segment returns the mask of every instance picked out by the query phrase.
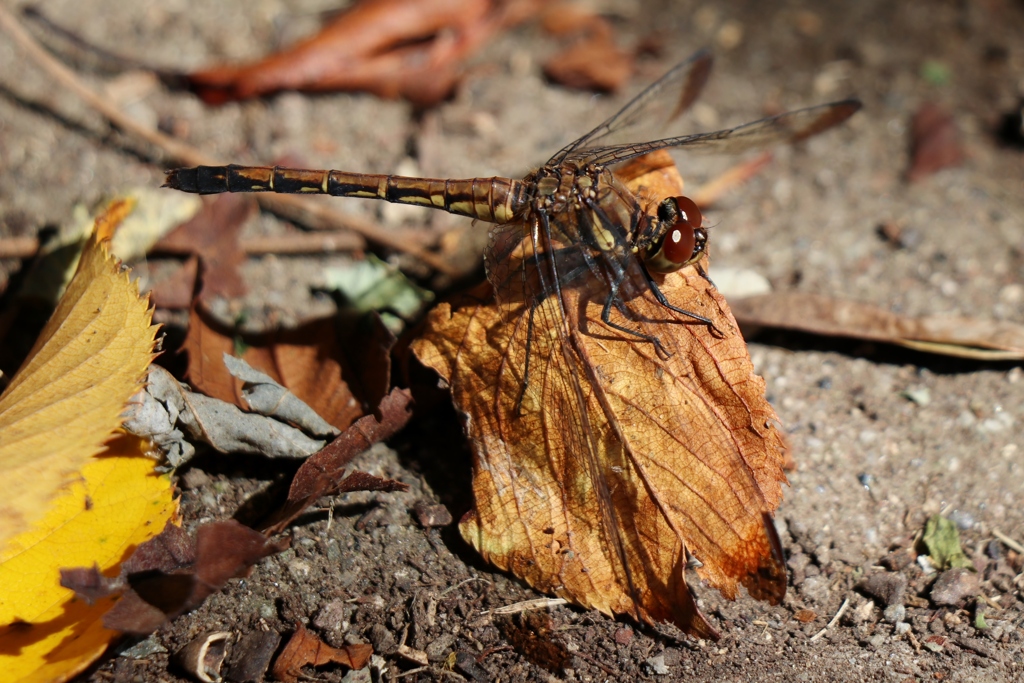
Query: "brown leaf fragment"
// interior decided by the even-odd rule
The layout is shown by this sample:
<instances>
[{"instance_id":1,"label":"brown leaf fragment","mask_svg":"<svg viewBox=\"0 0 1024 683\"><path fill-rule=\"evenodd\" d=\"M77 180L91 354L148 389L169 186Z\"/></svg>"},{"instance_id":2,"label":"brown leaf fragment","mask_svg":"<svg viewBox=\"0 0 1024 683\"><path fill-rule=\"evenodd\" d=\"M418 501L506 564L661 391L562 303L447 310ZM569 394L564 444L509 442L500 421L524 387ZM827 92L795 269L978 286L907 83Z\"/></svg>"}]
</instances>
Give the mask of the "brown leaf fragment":
<instances>
[{"instance_id":1,"label":"brown leaf fragment","mask_svg":"<svg viewBox=\"0 0 1024 683\"><path fill-rule=\"evenodd\" d=\"M343 358L343 377L355 396L362 401L365 410L370 410L380 405L391 389L391 352L397 340L375 311L354 320L342 318L336 328Z\"/></svg>"},{"instance_id":2,"label":"brown leaf fragment","mask_svg":"<svg viewBox=\"0 0 1024 683\"><path fill-rule=\"evenodd\" d=\"M238 335L247 347L241 358L253 368L265 373L294 394L334 427L342 431L364 413L361 403L354 395L344 376L354 375L357 359L349 361L339 343L338 320L334 317L311 320L297 327L258 335ZM231 403L245 410L249 405L243 396L243 382L231 375L223 361L224 354L234 355L237 337L230 328L216 320L201 302L196 301L190 314L189 330L182 348L188 355L187 379L193 388L209 396ZM359 368L360 373L370 372L365 368ZM388 359L383 357L380 361L387 365Z\"/></svg>"},{"instance_id":3,"label":"brown leaf fragment","mask_svg":"<svg viewBox=\"0 0 1024 683\"><path fill-rule=\"evenodd\" d=\"M983 360L1010 360L1024 358L1024 326L1005 321L998 321L975 318L947 316L905 317L874 305L802 292L780 292L734 300L732 304L737 320L744 325L794 329L821 335L850 337L896 344L927 352Z\"/></svg>"},{"instance_id":4,"label":"brown leaf fragment","mask_svg":"<svg viewBox=\"0 0 1024 683\"><path fill-rule=\"evenodd\" d=\"M282 530L304 510L322 496L346 491L365 490L393 491L406 489L406 484L355 471L344 478L344 467L357 455L376 443L389 438L405 425L411 417L410 406L412 398L408 391L396 388L379 404L380 420L371 414L361 418L319 452L309 458L297 471L289 490L287 501L280 511L268 522L265 533L276 533Z\"/></svg>"},{"instance_id":5,"label":"brown leaf fragment","mask_svg":"<svg viewBox=\"0 0 1024 683\"><path fill-rule=\"evenodd\" d=\"M113 578L104 577L97 565L90 568L66 568L60 570L60 583L62 587L75 591L79 598L83 599L91 605L100 600L113 594L119 593L123 589L123 585L119 577Z\"/></svg>"},{"instance_id":6,"label":"brown leaf fragment","mask_svg":"<svg viewBox=\"0 0 1024 683\"><path fill-rule=\"evenodd\" d=\"M193 302L197 278L199 273L199 256L192 255L183 264L166 277L154 281L150 290L150 299L155 308L180 310L190 308Z\"/></svg>"},{"instance_id":7,"label":"brown leaf fragment","mask_svg":"<svg viewBox=\"0 0 1024 683\"><path fill-rule=\"evenodd\" d=\"M240 234L246 223L254 216L257 205L252 197L236 194L225 194L206 204L196 215L159 241L150 251L193 254L201 260L203 281L200 296L205 300L215 297L232 298L244 295L248 290L239 270L247 257L240 244ZM174 283L178 289L182 288L182 283Z\"/></svg>"},{"instance_id":8,"label":"brown leaf fragment","mask_svg":"<svg viewBox=\"0 0 1024 683\"><path fill-rule=\"evenodd\" d=\"M553 624L550 614L546 611L535 610L508 615L495 615L494 623L504 637L520 655L532 663L554 674L558 674L571 665L571 655L562 641L553 631Z\"/></svg>"},{"instance_id":9,"label":"brown leaf fragment","mask_svg":"<svg viewBox=\"0 0 1024 683\"><path fill-rule=\"evenodd\" d=\"M272 671L274 679L288 683L295 683L301 678L307 678L301 669L307 665L317 667L332 663L340 664L352 669L363 669L369 662L373 649L369 644L346 645L342 648L334 648L324 643L315 635L309 632L302 624L297 622L296 630L275 662Z\"/></svg>"},{"instance_id":10,"label":"brown leaf fragment","mask_svg":"<svg viewBox=\"0 0 1024 683\"><path fill-rule=\"evenodd\" d=\"M966 157L956 125L950 113L942 106L933 102L926 102L920 106L913 116L911 127L911 139L912 161L907 177L910 182L916 182L942 169L960 165Z\"/></svg>"},{"instance_id":11,"label":"brown leaf fragment","mask_svg":"<svg viewBox=\"0 0 1024 683\"><path fill-rule=\"evenodd\" d=\"M452 523L453 519L451 513L445 505L441 504L431 505L421 501L414 506L414 511L418 521L423 528L428 528L443 527Z\"/></svg>"},{"instance_id":12,"label":"brown leaf fragment","mask_svg":"<svg viewBox=\"0 0 1024 683\"><path fill-rule=\"evenodd\" d=\"M930 596L933 603L940 606L957 606L965 600L978 594L980 590L980 580L977 574L969 569L961 567L955 567L941 573L932 586Z\"/></svg>"},{"instance_id":13,"label":"brown leaf fragment","mask_svg":"<svg viewBox=\"0 0 1024 683\"><path fill-rule=\"evenodd\" d=\"M817 613L812 610L806 609L798 610L794 615L794 619L802 623L809 623L815 621L818 617Z\"/></svg>"},{"instance_id":14,"label":"brown leaf fragment","mask_svg":"<svg viewBox=\"0 0 1024 683\"><path fill-rule=\"evenodd\" d=\"M555 35L577 34L577 38L572 45L548 60L543 67L545 75L551 80L570 88L611 92L618 90L632 75L634 68L634 54L617 47L611 24L605 19L576 4L560 3L546 13L544 19L544 29Z\"/></svg>"},{"instance_id":15,"label":"brown leaf fragment","mask_svg":"<svg viewBox=\"0 0 1024 683\"><path fill-rule=\"evenodd\" d=\"M273 542L261 533L232 520L227 520L203 525L197 530L195 571L197 578L217 590L229 579L246 575L254 564L264 557L283 551L288 545L287 541Z\"/></svg>"},{"instance_id":16,"label":"brown leaf fragment","mask_svg":"<svg viewBox=\"0 0 1024 683\"><path fill-rule=\"evenodd\" d=\"M121 598L105 616L103 622L107 628L140 635L148 634L168 621L199 606L207 597L220 589L227 580L243 575L251 566L264 557L284 550L288 542L271 542L263 535L232 520L204 524L197 530L194 542L182 528L169 523L161 534L140 545L129 559L122 563L120 576L116 579L103 578L95 569L62 569L62 585L80 592L80 596L87 599L106 593L123 592Z\"/></svg>"}]
</instances>

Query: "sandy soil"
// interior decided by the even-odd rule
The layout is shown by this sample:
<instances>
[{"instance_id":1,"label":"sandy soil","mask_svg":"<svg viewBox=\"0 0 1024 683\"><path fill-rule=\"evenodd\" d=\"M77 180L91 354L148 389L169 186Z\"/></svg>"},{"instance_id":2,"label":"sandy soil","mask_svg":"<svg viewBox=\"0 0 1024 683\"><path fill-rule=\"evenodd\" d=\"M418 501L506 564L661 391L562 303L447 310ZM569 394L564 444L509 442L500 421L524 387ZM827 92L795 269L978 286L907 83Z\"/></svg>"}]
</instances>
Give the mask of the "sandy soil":
<instances>
[{"instance_id":1,"label":"sandy soil","mask_svg":"<svg viewBox=\"0 0 1024 683\"><path fill-rule=\"evenodd\" d=\"M111 656L88 680L180 680L167 656L202 631L292 630L295 620L310 623L328 643L371 642L388 663L384 680L779 680L1007 681L1024 679L1022 584L993 530L1024 542L1024 377L1017 366L955 361L880 346L764 332L749 347L788 432L797 464L778 515L791 570L791 591L776 609L744 598L733 604L697 587L703 606L724 637L717 643L679 641L629 623L563 606L551 610L558 636L574 655L571 669L552 674L512 651L484 610L536 596L512 579L490 571L449 530L425 532L410 511L417 501L442 501L457 514L467 507L468 455L453 416L442 411L424 417L390 445L360 456L363 468L410 483L407 495L354 495L295 527L293 549L259 564L254 573L152 637L155 651L143 657ZM780 290L793 289L859 299L912 315L950 313L1024 322L1024 153L997 145L990 131L1024 91L1024 5L1014 0L855 3L611 0L597 4L613 15L625 45L657 32L666 54L642 63L634 89L698 46L713 45L718 59L715 76L694 117L698 128L739 123L765 113L857 94L866 108L843 129L778 154L771 169L709 211L716 268L754 269ZM625 100L563 90L544 81L538 66L558 45L535 27L524 27L489 44L454 100L420 117L407 105L362 95L282 96L210 110L190 95L121 79L132 116L171 128L210 153L239 162L295 157L310 165L393 173L413 149L422 175L521 175ZM159 153L114 131L38 71L5 38L0 44L0 219L4 236L29 235L66 220L73 209L130 186L161 184ZM180 0L42 0L43 12L95 43L172 70L255 56L315 30L327 0L230 0L195 4ZM983 581L988 629L974 629L974 607L939 607L928 600L933 577L915 563L899 570L909 583L902 628L883 619L884 602L855 587L892 550L908 547L929 516L941 511L955 520ZM232 516L252 495L286 479L287 473L266 463L207 457L192 466L182 497L187 524ZM296 320L326 305L308 292L342 256L316 258L265 257L245 268L253 290L242 306ZM907 185L909 117L925 101L939 102L952 112L969 154L964 165ZM396 226L425 220L418 214L384 212L374 203L349 201L342 208ZM687 182L699 183L731 163L730 159L678 158ZM404 633L407 644L430 654L431 667L399 679L417 666L394 653ZM914 235L902 249L879 238L877 227L892 221ZM473 667L444 668L452 652L485 656ZM84 61L88 82L101 88L113 79ZM846 615L822 637L812 640L847 599ZM276 220L263 216L249 230L280 231ZM793 618L800 609L815 612L810 624ZM322 670L320 679L339 680L343 670ZM433 216L433 227L454 225L447 216ZM19 265L3 261L5 279Z\"/></svg>"}]
</instances>

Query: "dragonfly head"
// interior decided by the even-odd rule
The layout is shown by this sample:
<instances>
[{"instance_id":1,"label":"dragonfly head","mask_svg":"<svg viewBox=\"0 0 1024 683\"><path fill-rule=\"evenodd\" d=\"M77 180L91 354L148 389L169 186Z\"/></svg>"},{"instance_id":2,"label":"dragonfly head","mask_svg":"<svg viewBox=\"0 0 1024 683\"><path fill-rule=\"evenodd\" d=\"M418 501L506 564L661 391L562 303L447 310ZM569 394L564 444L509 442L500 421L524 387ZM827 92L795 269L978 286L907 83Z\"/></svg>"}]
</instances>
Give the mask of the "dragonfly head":
<instances>
[{"instance_id":1,"label":"dragonfly head","mask_svg":"<svg viewBox=\"0 0 1024 683\"><path fill-rule=\"evenodd\" d=\"M657 210L657 216L650 219L642 239L646 246L641 246L641 257L651 271L662 273L673 272L699 260L705 251L707 239L706 229L702 227L702 214L693 200L683 196L668 197L660 203Z\"/></svg>"}]
</instances>

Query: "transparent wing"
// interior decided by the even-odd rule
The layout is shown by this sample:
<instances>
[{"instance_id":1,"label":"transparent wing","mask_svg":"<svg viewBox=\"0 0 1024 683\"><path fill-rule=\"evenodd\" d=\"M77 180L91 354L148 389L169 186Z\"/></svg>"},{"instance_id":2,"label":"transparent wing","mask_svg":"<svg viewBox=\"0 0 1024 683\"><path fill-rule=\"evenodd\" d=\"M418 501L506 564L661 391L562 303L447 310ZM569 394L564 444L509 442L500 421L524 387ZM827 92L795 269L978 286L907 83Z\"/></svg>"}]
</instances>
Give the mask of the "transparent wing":
<instances>
[{"instance_id":1,"label":"transparent wing","mask_svg":"<svg viewBox=\"0 0 1024 683\"><path fill-rule=\"evenodd\" d=\"M699 96L708 78L713 60L712 55L706 50L700 50L675 66L658 80L644 90L614 115L580 138L563 148L548 161L548 165L556 165L569 156L581 150L598 146L611 146L639 139L649 139L651 135L643 136L641 129L650 128L654 134L664 134L664 127L685 112Z\"/></svg>"},{"instance_id":2,"label":"transparent wing","mask_svg":"<svg viewBox=\"0 0 1024 683\"><path fill-rule=\"evenodd\" d=\"M580 165L593 164L604 166L615 164L664 148L684 148L688 151L702 151L733 154L783 143L796 143L829 129L845 121L862 107L859 100L850 99L794 111L766 118L730 129L662 139L648 142L614 144L591 149L585 148L576 150L562 158Z\"/></svg>"}]
</instances>

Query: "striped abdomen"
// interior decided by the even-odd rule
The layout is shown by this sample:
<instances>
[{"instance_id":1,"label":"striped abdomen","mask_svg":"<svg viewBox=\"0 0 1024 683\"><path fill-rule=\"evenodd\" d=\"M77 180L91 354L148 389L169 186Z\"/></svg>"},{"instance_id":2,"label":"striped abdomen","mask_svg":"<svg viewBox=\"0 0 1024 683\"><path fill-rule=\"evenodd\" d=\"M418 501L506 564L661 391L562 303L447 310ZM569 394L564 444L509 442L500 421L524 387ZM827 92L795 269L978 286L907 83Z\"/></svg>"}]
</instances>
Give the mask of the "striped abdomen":
<instances>
[{"instance_id":1,"label":"striped abdomen","mask_svg":"<svg viewBox=\"0 0 1024 683\"><path fill-rule=\"evenodd\" d=\"M388 175L352 173L334 170L306 170L277 167L203 166L168 171L165 186L191 193L210 194L229 192L272 192L294 194L328 194L334 196L380 199L390 202L425 206L494 223L508 223L521 211L526 201L524 184L520 181L498 177L455 180L416 178Z\"/></svg>"}]
</instances>

